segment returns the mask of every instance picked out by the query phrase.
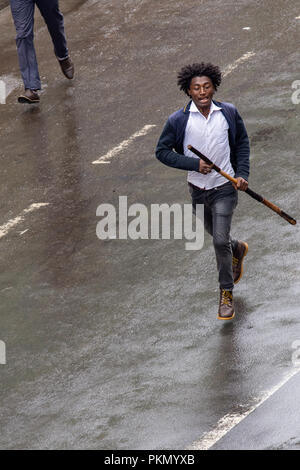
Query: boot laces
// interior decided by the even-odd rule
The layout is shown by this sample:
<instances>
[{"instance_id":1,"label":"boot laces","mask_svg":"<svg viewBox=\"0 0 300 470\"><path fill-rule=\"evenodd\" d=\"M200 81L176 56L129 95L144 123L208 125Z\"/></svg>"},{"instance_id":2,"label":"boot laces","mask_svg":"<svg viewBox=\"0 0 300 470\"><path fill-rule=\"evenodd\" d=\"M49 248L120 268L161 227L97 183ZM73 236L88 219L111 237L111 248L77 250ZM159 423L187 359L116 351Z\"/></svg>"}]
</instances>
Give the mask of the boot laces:
<instances>
[{"instance_id":1,"label":"boot laces","mask_svg":"<svg viewBox=\"0 0 300 470\"><path fill-rule=\"evenodd\" d=\"M232 261L233 266L237 266L237 265L239 261L239 259L235 257L234 258L233 256Z\"/></svg>"},{"instance_id":2,"label":"boot laces","mask_svg":"<svg viewBox=\"0 0 300 470\"><path fill-rule=\"evenodd\" d=\"M226 305L231 306L232 304L232 295L231 291L228 291L224 289L222 289L222 292L221 303Z\"/></svg>"}]
</instances>

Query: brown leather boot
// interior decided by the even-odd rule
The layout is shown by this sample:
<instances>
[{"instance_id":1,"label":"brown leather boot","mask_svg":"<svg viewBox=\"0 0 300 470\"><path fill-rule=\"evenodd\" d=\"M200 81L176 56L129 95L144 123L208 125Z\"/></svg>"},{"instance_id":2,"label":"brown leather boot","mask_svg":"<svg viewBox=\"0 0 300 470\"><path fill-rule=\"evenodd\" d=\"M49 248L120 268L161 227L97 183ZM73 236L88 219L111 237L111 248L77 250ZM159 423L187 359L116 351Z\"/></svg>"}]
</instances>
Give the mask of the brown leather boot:
<instances>
[{"instance_id":1,"label":"brown leather boot","mask_svg":"<svg viewBox=\"0 0 300 470\"><path fill-rule=\"evenodd\" d=\"M220 301L219 306L218 319L223 320L229 320L233 319L235 315L233 303L233 298L232 291L227 290L223 289L220 289Z\"/></svg>"},{"instance_id":2,"label":"brown leather boot","mask_svg":"<svg viewBox=\"0 0 300 470\"><path fill-rule=\"evenodd\" d=\"M73 79L74 75L74 65L69 56L68 58L67 58L63 60L59 60L59 63L62 71L65 76L69 79Z\"/></svg>"},{"instance_id":3,"label":"brown leather boot","mask_svg":"<svg viewBox=\"0 0 300 470\"><path fill-rule=\"evenodd\" d=\"M40 99L40 98L36 90L34 90L26 89L24 94L19 96L18 98L18 102L21 103L28 103L30 104L39 103Z\"/></svg>"},{"instance_id":4,"label":"brown leather boot","mask_svg":"<svg viewBox=\"0 0 300 470\"><path fill-rule=\"evenodd\" d=\"M233 253L232 263L233 275L233 279L235 284L239 282L243 274L243 260L246 255L248 251L248 245L247 243L242 241L238 241L238 244L236 248Z\"/></svg>"}]
</instances>

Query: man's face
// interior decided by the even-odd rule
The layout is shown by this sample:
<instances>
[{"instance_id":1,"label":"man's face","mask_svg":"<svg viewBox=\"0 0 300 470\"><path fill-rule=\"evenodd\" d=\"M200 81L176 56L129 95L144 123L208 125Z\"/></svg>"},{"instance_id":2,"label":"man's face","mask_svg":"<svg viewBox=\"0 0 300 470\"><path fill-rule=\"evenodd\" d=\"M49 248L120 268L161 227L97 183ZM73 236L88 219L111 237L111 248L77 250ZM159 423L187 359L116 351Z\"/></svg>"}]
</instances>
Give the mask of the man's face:
<instances>
[{"instance_id":1,"label":"man's face","mask_svg":"<svg viewBox=\"0 0 300 470\"><path fill-rule=\"evenodd\" d=\"M197 77L192 78L188 92L193 101L197 107L200 111L205 109L210 108L211 103L215 90L212 82L210 78L205 76Z\"/></svg>"}]
</instances>

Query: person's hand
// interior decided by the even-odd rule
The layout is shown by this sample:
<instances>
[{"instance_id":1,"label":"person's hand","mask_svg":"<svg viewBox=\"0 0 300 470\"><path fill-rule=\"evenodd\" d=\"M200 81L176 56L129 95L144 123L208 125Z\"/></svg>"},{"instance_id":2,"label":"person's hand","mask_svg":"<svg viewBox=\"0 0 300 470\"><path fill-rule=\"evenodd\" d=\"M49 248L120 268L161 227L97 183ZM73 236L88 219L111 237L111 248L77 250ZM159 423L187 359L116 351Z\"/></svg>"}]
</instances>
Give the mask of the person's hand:
<instances>
[{"instance_id":1,"label":"person's hand","mask_svg":"<svg viewBox=\"0 0 300 470\"><path fill-rule=\"evenodd\" d=\"M199 172L206 175L206 174L210 173L213 165L209 165L201 159L200 158L199 165Z\"/></svg>"},{"instance_id":2,"label":"person's hand","mask_svg":"<svg viewBox=\"0 0 300 470\"><path fill-rule=\"evenodd\" d=\"M232 183L235 188L235 189L239 190L244 191L248 188L248 184L247 180L246 180L241 177L237 177L237 184L233 183Z\"/></svg>"}]
</instances>

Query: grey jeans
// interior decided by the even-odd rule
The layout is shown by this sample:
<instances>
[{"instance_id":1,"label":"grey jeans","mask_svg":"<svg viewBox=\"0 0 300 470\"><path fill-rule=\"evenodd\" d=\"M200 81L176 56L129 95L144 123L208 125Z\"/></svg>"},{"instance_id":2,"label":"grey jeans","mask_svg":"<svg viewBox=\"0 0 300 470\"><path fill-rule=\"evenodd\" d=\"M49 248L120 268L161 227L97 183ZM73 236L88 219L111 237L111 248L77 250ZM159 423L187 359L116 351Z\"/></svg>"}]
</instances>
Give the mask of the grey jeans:
<instances>
[{"instance_id":1,"label":"grey jeans","mask_svg":"<svg viewBox=\"0 0 300 470\"><path fill-rule=\"evenodd\" d=\"M192 204L195 211L196 204L204 204L204 222L205 230L213 237L213 241L216 257L220 288L228 290L232 290L234 286L233 280L232 263L232 250L236 248L237 240L232 239L230 235L231 223L234 210L238 202L238 192L232 185L230 181L221 186L208 190L203 190L189 184L189 190L192 197Z\"/></svg>"},{"instance_id":2,"label":"grey jeans","mask_svg":"<svg viewBox=\"0 0 300 470\"><path fill-rule=\"evenodd\" d=\"M59 9L58 0L10 0L10 4L17 35L16 40L18 54L21 73L25 89L30 89L34 90L41 89L41 85L33 39L34 39L34 12L35 4L37 5L44 19L53 42L55 55L61 60L68 57L68 52L66 39L64 29L64 25L63 16Z\"/></svg>"}]
</instances>

